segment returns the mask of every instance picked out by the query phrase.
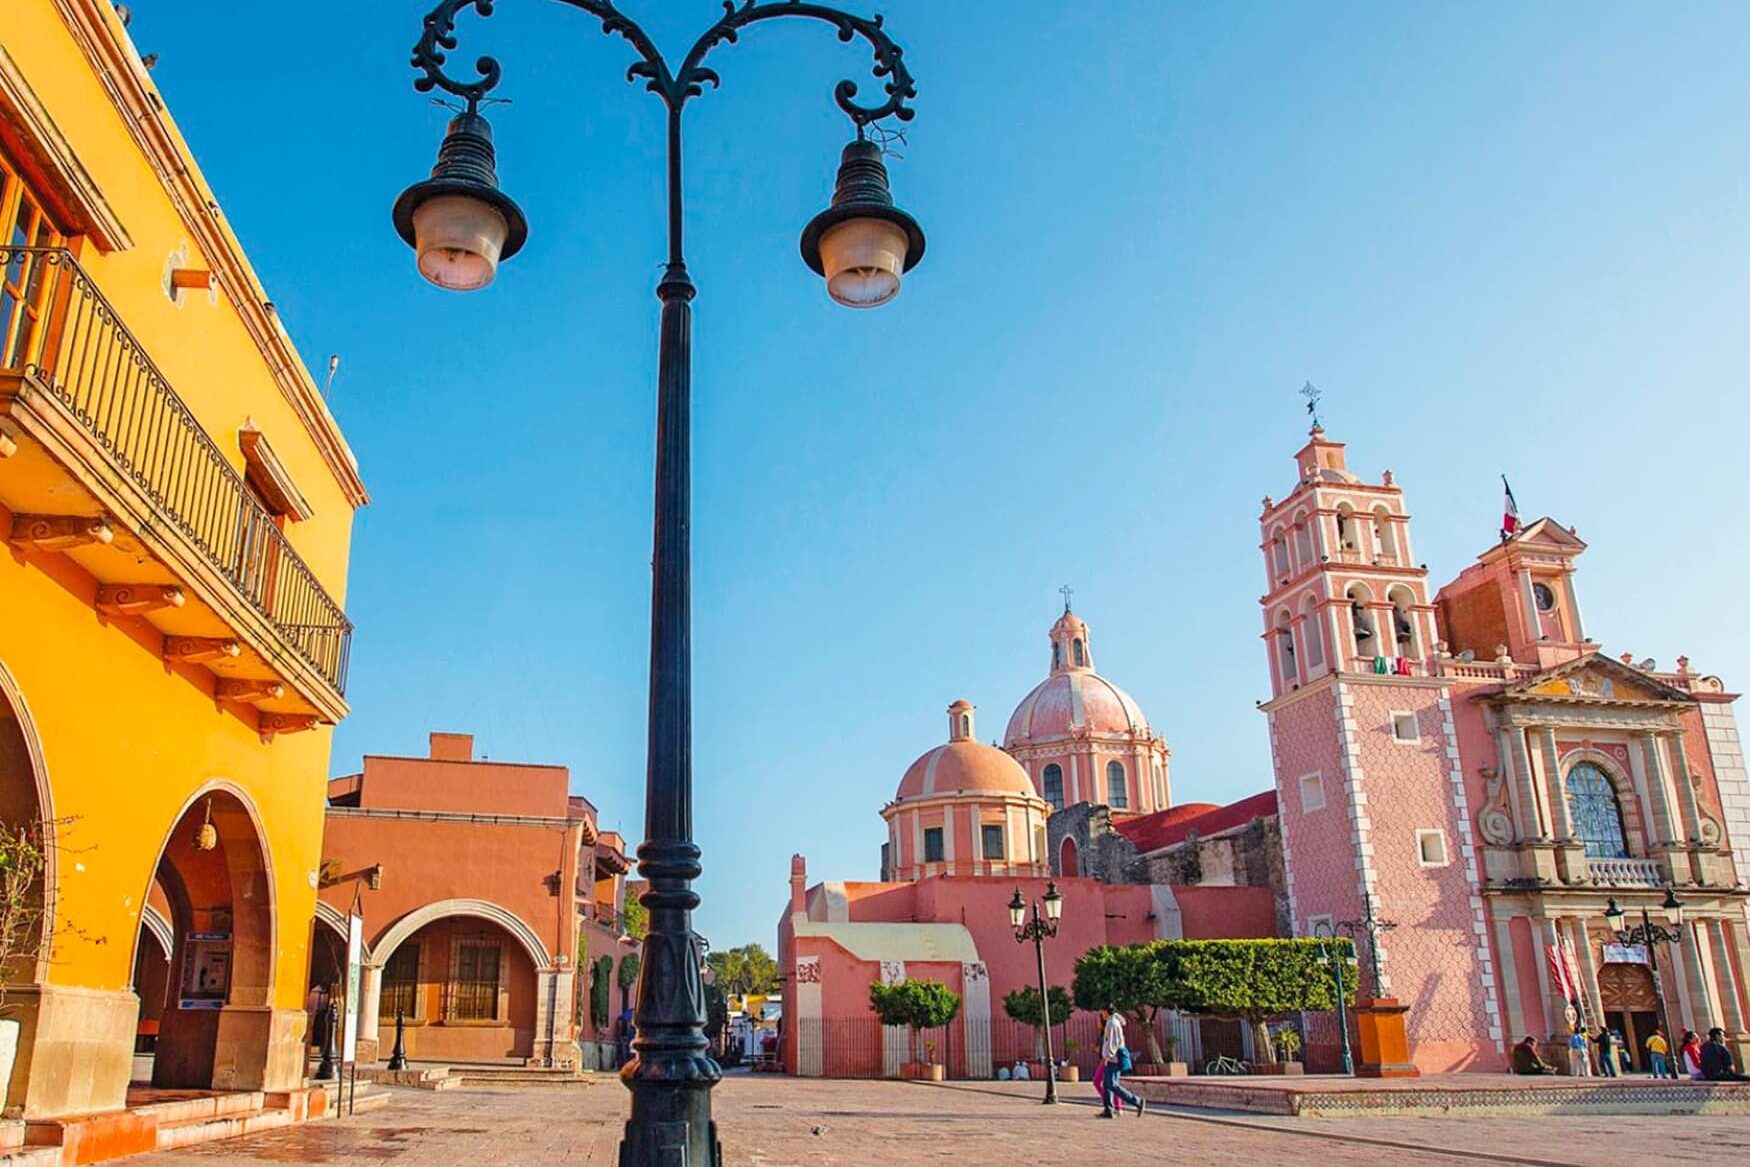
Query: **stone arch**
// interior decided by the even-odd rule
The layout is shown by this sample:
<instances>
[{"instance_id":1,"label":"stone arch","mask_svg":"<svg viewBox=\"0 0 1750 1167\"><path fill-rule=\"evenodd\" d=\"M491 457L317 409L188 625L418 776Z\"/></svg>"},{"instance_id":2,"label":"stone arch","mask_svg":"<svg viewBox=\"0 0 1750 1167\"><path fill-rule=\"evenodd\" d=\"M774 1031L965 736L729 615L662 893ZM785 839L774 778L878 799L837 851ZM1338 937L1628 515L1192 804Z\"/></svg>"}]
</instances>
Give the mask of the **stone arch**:
<instances>
[{"instance_id":1,"label":"stone arch","mask_svg":"<svg viewBox=\"0 0 1750 1167\"><path fill-rule=\"evenodd\" d=\"M348 916L324 901L318 900L316 904L315 918L318 923L326 926L339 936L344 944L348 937ZM362 960L364 964L374 964L372 945L361 938Z\"/></svg>"},{"instance_id":2,"label":"stone arch","mask_svg":"<svg viewBox=\"0 0 1750 1167\"><path fill-rule=\"evenodd\" d=\"M1076 877L1080 875L1079 866L1079 855L1077 846L1073 838L1067 836L1062 839L1059 851L1059 875L1063 877Z\"/></svg>"},{"instance_id":3,"label":"stone arch","mask_svg":"<svg viewBox=\"0 0 1750 1167\"><path fill-rule=\"evenodd\" d=\"M171 923L154 907L148 904L142 908L141 919L142 928L153 937L167 956L174 951L174 931Z\"/></svg>"},{"instance_id":4,"label":"stone arch","mask_svg":"<svg viewBox=\"0 0 1750 1167\"><path fill-rule=\"evenodd\" d=\"M21 688L4 663L0 660L0 780L14 768L29 771L29 783L12 784L0 781L0 826L17 826L27 819L39 825L43 838L43 867L39 887L44 890L57 887L57 836L52 790L39 734ZM54 926L55 896L45 893L40 904L40 942L30 981L40 984L46 976ZM16 732L8 732L9 722Z\"/></svg>"},{"instance_id":5,"label":"stone arch","mask_svg":"<svg viewBox=\"0 0 1750 1167\"><path fill-rule=\"evenodd\" d=\"M538 934L521 918L503 907L484 900L470 899L450 899L427 904L403 915L379 936L374 948L374 965L381 967L387 963L401 943L427 924L449 917L461 916L482 919L498 925L519 942L539 972L554 969L555 963Z\"/></svg>"},{"instance_id":6,"label":"stone arch","mask_svg":"<svg viewBox=\"0 0 1750 1167\"><path fill-rule=\"evenodd\" d=\"M211 798L225 799L217 814L221 840L252 844L262 885L261 908L255 915L263 916L260 941L252 936L252 946L266 959L263 968L249 967L251 978L249 995L260 999L231 1001L234 1005L270 1005L273 983L273 959L278 950L277 935L278 921L272 860L261 815L246 791L229 779L213 779L200 786L180 805L163 835L159 852L139 901L144 908L149 899L151 886L171 852L174 838L192 813L205 814L196 808ZM139 940L137 933L129 967L138 959ZM233 867L233 875L248 873L246 868ZM235 963L233 965L233 986L237 985Z\"/></svg>"}]
</instances>

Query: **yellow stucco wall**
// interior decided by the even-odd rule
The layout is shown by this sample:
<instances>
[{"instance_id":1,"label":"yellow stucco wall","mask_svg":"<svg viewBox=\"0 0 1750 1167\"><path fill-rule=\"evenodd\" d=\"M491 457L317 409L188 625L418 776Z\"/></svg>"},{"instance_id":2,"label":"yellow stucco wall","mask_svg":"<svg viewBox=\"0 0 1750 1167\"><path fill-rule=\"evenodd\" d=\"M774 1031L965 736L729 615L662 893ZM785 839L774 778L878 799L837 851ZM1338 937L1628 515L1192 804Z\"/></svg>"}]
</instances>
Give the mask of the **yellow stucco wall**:
<instances>
[{"instance_id":1,"label":"yellow stucco wall","mask_svg":"<svg viewBox=\"0 0 1750 1167\"><path fill-rule=\"evenodd\" d=\"M137 621L107 622L93 610L96 582L64 557L0 553L0 667L15 685L39 741L51 802L41 810L58 821L55 940L44 983L114 994L129 989L141 909L163 845L179 816L209 783L230 783L253 808L262 826L275 906L272 1006L302 1009L332 730L287 733L265 743L245 717L216 707L208 673L166 666L151 632ZM109 254L78 238L69 246L234 467L244 469L237 431L250 420L267 438L315 514L284 532L330 594L343 602L353 507L363 494L331 465L339 435L314 431L298 413L275 369L276 353L258 342L229 298L187 293L174 304L163 287L171 253L188 247L188 267L211 268L215 257L200 255L188 216L221 215L177 197L142 148L69 23L68 12L100 20L109 37L126 42L107 0L5 0L0 5L0 43L128 233L132 247ZM0 538L10 530L11 516L0 508ZM309 374L300 366L293 379L308 386ZM258 295L252 275L242 290Z\"/></svg>"}]
</instances>

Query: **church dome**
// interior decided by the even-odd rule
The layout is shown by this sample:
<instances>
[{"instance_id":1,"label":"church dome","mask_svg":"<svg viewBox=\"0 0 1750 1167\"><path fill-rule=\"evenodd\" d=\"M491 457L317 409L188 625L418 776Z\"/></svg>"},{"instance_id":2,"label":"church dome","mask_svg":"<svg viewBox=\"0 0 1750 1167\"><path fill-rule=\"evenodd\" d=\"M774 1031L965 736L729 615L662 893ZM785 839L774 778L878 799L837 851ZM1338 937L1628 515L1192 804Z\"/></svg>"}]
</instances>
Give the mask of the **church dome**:
<instances>
[{"instance_id":1,"label":"church dome","mask_svg":"<svg viewBox=\"0 0 1750 1167\"><path fill-rule=\"evenodd\" d=\"M1003 742L1007 749L1032 742L1056 740L1083 733L1152 736L1147 719L1137 702L1124 690L1094 671L1088 627L1080 617L1067 609L1051 629L1052 659L1051 674L1023 699L1010 718Z\"/></svg>"},{"instance_id":2,"label":"church dome","mask_svg":"<svg viewBox=\"0 0 1750 1167\"><path fill-rule=\"evenodd\" d=\"M951 737L949 742L929 750L910 765L901 780L895 797L895 801L968 793L1016 794L1037 797L1032 781L1018 762L1003 750L977 742L974 737L973 706L964 701L957 701L949 709Z\"/></svg>"}]
</instances>

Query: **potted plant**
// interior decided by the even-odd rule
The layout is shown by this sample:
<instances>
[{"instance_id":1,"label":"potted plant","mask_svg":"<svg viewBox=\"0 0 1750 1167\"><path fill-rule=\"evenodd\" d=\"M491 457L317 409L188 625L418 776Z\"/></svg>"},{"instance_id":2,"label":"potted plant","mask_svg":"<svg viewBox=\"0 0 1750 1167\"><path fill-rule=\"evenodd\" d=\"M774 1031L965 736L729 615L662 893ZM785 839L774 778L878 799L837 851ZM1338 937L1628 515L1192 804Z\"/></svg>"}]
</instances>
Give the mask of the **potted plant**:
<instances>
[{"instance_id":1,"label":"potted plant","mask_svg":"<svg viewBox=\"0 0 1750 1167\"><path fill-rule=\"evenodd\" d=\"M1081 1049L1081 1042L1066 1037L1063 1044L1063 1052L1057 1068L1057 1080L1061 1083L1080 1083L1079 1067L1073 1062L1073 1057Z\"/></svg>"},{"instance_id":2,"label":"potted plant","mask_svg":"<svg viewBox=\"0 0 1750 1167\"><path fill-rule=\"evenodd\" d=\"M1302 1039L1298 1030L1291 1024L1284 1024L1274 1034L1274 1045L1276 1053L1280 1055L1280 1061L1259 1064L1256 1068L1259 1073L1268 1074L1297 1075L1304 1073L1304 1066L1299 1057L1302 1047Z\"/></svg>"},{"instance_id":3,"label":"potted plant","mask_svg":"<svg viewBox=\"0 0 1750 1167\"><path fill-rule=\"evenodd\" d=\"M1043 1079L1046 1073L1045 1058L1045 1044L1046 1026L1061 1024L1073 1009L1073 1002L1067 990L1055 985L1048 988L1049 1019L1042 1008L1039 990L1030 986L1006 994L1003 999L1004 1012L1012 1019L1034 1029L1034 1054L1027 1064L1032 1078ZM1079 1076L1075 1079L1066 1079L1061 1069L1057 1073L1058 1081L1079 1080Z\"/></svg>"},{"instance_id":4,"label":"potted plant","mask_svg":"<svg viewBox=\"0 0 1750 1167\"><path fill-rule=\"evenodd\" d=\"M948 1025L959 1013L961 997L939 981L909 979L890 985L872 983L870 987L871 1006L883 1025L907 1027L912 1031L911 1047L921 1055L918 1061L901 1065L901 1078L942 1083L946 1078L945 1067L935 1061L935 1043L923 1040L923 1031Z\"/></svg>"},{"instance_id":5,"label":"potted plant","mask_svg":"<svg viewBox=\"0 0 1750 1167\"><path fill-rule=\"evenodd\" d=\"M1165 1063L1160 1067L1159 1076L1174 1077L1187 1077L1190 1071L1188 1063L1177 1059L1176 1052L1179 1041L1177 1034L1169 1031L1163 1037L1162 1046L1166 1059Z\"/></svg>"},{"instance_id":6,"label":"potted plant","mask_svg":"<svg viewBox=\"0 0 1750 1167\"><path fill-rule=\"evenodd\" d=\"M16 976L31 979L26 969L19 967L35 960L42 949L43 889L40 885L46 857L41 831L33 826L0 831L0 1105L4 1104L17 1054L20 1023L9 1016L5 995L6 984Z\"/></svg>"}]
</instances>

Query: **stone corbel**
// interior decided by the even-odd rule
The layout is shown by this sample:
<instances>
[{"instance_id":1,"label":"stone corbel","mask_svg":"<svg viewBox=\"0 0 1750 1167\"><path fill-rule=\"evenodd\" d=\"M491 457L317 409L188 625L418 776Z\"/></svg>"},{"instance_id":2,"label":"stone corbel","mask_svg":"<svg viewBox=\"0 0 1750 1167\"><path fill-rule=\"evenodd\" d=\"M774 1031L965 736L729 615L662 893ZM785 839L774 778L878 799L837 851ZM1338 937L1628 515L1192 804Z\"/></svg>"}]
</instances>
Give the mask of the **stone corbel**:
<instances>
[{"instance_id":1,"label":"stone corbel","mask_svg":"<svg viewBox=\"0 0 1750 1167\"><path fill-rule=\"evenodd\" d=\"M167 660L185 663L199 664L224 659L237 659L241 654L241 646L238 641L226 638L184 637L169 637L165 642L164 655Z\"/></svg>"},{"instance_id":2,"label":"stone corbel","mask_svg":"<svg viewBox=\"0 0 1750 1167\"><path fill-rule=\"evenodd\" d=\"M181 587L162 585L115 584L98 587L94 606L99 612L111 617L142 615L149 612L183 607L187 599Z\"/></svg>"},{"instance_id":3,"label":"stone corbel","mask_svg":"<svg viewBox=\"0 0 1750 1167\"><path fill-rule=\"evenodd\" d=\"M16 547L61 552L96 543L107 545L114 541L115 531L106 517L19 514L14 516L10 543Z\"/></svg>"},{"instance_id":4,"label":"stone corbel","mask_svg":"<svg viewBox=\"0 0 1750 1167\"><path fill-rule=\"evenodd\" d=\"M19 448L15 435L4 426L0 426L0 459L12 458L16 454Z\"/></svg>"},{"instance_id":5,"label":"stone corbel","mask_svg":"<svg viewBox=\"0 0 1750 1167\"><path fill-rule=\"evenodd\" d=\"M272 713L262 713L259 718L258 729L263 744L270 744L276 736L283 734L310 731L322 724L321 719L315 716Z\"/></svg>"},{"instance_id":6,"label":"stone corbel","mask_svg":"<svg viewBox=\"0 0 1750 1167\"><path fill-rule=\"evenodd\" d=\"M223 678L218 681L215 696L218 701L228 701L244 704L258 704L264 701L282 699L285 694L285 685L276 681Z\"/></svg>"}]
</instances>

